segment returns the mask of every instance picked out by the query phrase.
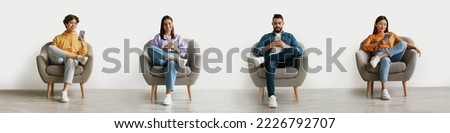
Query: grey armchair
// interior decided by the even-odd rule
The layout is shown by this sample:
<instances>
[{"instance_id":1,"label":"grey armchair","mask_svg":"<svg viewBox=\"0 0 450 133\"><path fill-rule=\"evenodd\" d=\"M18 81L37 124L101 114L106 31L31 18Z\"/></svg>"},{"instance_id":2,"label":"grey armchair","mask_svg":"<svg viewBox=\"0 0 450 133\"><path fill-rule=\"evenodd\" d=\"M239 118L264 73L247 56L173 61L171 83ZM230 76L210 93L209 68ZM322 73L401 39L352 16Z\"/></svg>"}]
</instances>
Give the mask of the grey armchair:
<instances>
[{"instance_id":1,"label":"grey armchair","mask_svg":"<svg viewBox=\"0 0 450 133\"><path fill-rule=\"evenodd\" d=\"M64 83L64 66L60 65L52 65L48 57L48 49L49 45L52 45L52 42L49 42L43 46L40 53L36 58L37 62L37 66L39 74L43 82L47 84L47 97L49 98L54 95L53 94L54 87L54 83ZM78 65L75 69L75 74L73 79L73 83L80 83L80 85L82 96L84 99L85 93L85 84L88 80L91 74L93 65L93 59L94 61L92 48L90 44L86 44L88 45L88 55L89 59L85 65Z\"/></svg>"},{"instance_id":2,"label":"grey armchair","mask_svg":"<svg viewBox=\"0 0 450 133\"><path fill-rule=\"evenodd\" d=\"M199 76L200 71L201 67L201 57L200 50L199 46L195 40L191 39L182 39L188 44L187 55L187 65L179 69L177 75L175 85L186 85L188 93L189 99L192 102L192 97L191 93L192 87L196 82ZM141 71L147 84L151 86L151 101L157 100L156 99L157 85L165 85L166 81L165 80L164 72L164 68L160 66L153 66L153 63L149 59L147 49L150 44L151 40L146 44L145 44L143 52L140 56L140 65Z\"/></svg>"},{"instance_id":3,"label":"grey armchair","mask_svg":"<svg viewBox=\"0 0 450 133\"><path fill-rule=\"evenodd\" d=\"M404 96L407 96L407 90L406 83L413 75L416 64L417 55L418 55L417 51L413 49L407 49L404 54L400 62L392 62L389 73L388 81L402 81ZM373 95L373 81L380 81L380 77L379 70L380 70L379 65L375 68L372 67L369 62L373 55L371 53L362 51L363 47L364 40L360 45L360 50L355 53L356 58L356 62L359 73L362 79L367 82L367 90L366 94L368 98ZM403 40L413 45L414 45L414 42L410 37L398 36Z\"/></svg>"},{"instance_id":4,"label":"grey armchair","mask_svg":"<svg viewBox=\"0 0 450 133\"><path fill-rule=\"evenodd\" d=\"M277 68L275 76L275 87L293 87L294 91L295 99L298 103L299 100L298 87L302 85L304 81L307 74L308 62L308 55L302 55L295 59L296 61L296 65L294 68L290 67L282 68ZM250 76L255 86L259 88L259 101L262 102L264 97L264 92L266 85L266 69L260 64L263 64L262 57L256 57L251 54L247 59L249 70ZM303 44L299 42L300 46L304 50L305 48ZM252 49L258 44L256 42Z\"/></svg>"}]
</instances>

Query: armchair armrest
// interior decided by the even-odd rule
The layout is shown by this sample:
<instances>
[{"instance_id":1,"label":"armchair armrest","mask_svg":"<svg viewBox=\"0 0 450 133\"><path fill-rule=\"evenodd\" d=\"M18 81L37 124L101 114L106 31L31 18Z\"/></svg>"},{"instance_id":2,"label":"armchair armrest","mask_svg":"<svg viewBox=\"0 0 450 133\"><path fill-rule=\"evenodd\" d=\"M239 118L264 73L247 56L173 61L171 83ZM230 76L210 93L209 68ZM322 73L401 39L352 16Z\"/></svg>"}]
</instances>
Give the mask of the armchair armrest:
<instances>
[{"instance_id":1,"label":"armchair armrest","mask_svg":"<svg viewBox=\"0 0 450 133\"><path fill-rule=\"evenodd\" d=\"M50 61L48 57L48 51L47 53L48 49L48 45L51 45L51 42L48 42L48 43L44 45L41 49L40 53L36 58L38 61L39 64L39 60L46 64L46 66L50 65Z\"/></svg>"},{"instance_id":2,"label":"armchair armrest","mask_svg":"<svg viewBox=\"0 0 450 133\"><path fill-rule=\"evenodd\" d=\"M139 57L140 65L140 73L144 73L148 72L148 67L147 69L148 65L144 65L149 62L144 60L148 60L142 53Z\"/></svg>"},{"instance_id":3,"label":"armchair armrest","mask_svg":"<svg viewBox=\"0 0 450 133\"><path fill-rule=\"evenodd\" d=\"M359 72L361 73L362 72L365 70L365 67L369 61L370 55L371 54L362 50L360 50L355 53L357 67Z\"/></svg>"},{"instance_id":4,"label":"armchair armrest","mask_svg":"<svg viewBox=\"0 0 450 133\"><path fill-rule=\"evenodd\" d=\"M202 62L201 58L201 54L199 53L195 53L194 55L193 62L192 60L188 60L188 63L190 64L188 64L192 71L192 72L196 73L200 73L200 69L202 64L200 63L202 63L201 60Z\"/></svg>"},{"instance_id":5,"label":"armchair armrest","mask_svg":"<svg viewBox=\"0 0 450 133\"><path fill-rule=\"evenodd\" d=\"M258 71L260 64L262 64L264 61L264 57L257 57L251 54L250 54L247 59L248 65L249 73L254 73Z\"/></svg>"},{"instance_id":6,"label":"armchair armrest","mask_svg":"<svg viewBox=\"0 0 450 133\"><path fill-rule=\"evenodd\" d=\"M416 58L418 55L417 51L414 49L407 49L404 54L402 58L402 61L405 62L409 62L413 60L412 58Z\"/></svg>"},{"instance_id":7,"label":"armchair armrest","mask_svg":"<svg viewBox=\"0 0 450 133\"><path fill-rule=\"evenodd\" d=\"M93 69L94 59L94 57L92 53L91 53L87 55L88 59L87 63L84 65L83 66L84 71L83 71L81 75L86 75L83 80L85 82L87 81L91 74Z\"/></svg>"},{"instance_id":8,"label":"armchair armrest","mask_svg":"<svg viewBox=\"0 0 450 133\"><path fill-rule=\"evenodd\" d=\"M303 55L296 58L295 59L296 65L295 63L295 68L299 71L301 71L306 72L306 71L308 67L308 55L306 54Z\"/></svg>"},{"instance_id":9,"label":"armchair armrest","mask_svg":"<svg viewBox=\"0 0 450 133\"><path fill-rule=\"evenodd\" d=\"M39 55L36 57L38 70L40 71L41 74L41 72L46 73L46 67L50 65L50 64L47 57L43 55Z\"/></svg>"},{"instance_id":10,"label":"armchair armrest","mask_svg":"<svg viewBox=\"0 0 450 133\"><path fill-rule=\"evenodd\" d=\"M87 63L83 66L84 70L82 74L83 75L90 75L92 72L93 66L94 56L92 46L88 43L87 42L88 49L88 53L87 55L88 59ZM87 81L87 80L88 79L84 80Z\"/></svg>"},{"instance_id":11,"label":"armchair armrest","mask_svg":"<svg viewBox=\"0 0 450 133\"><path fill-rule=\"evenodd\" d=\"M185 43L186 41L188 45L187 54L188 64L187 64L191 69L193 73L200 73L200 71L202 63L200 51L200 47L198 43L193 39L184 39Z\"/></svg>"},{"instance_id":12,"label":"armchair armrest","mask_svg":"<svg viewBox=\"0 0 450 133\"><path fill-rule=\"evenodd\" d=\"M140 69L141 71L139 72L145 73L149 73L149 68L151 67L152 63L152 62L149 57L148 54L148 49L149 48L145 47L149 45L145 45L143 52L140 56L139 59L140 57Z\"/></svg>"},{"instance_id":13,"label":"armchair armrest","mask_svg":"<svg viewBox=\"0 0 450 133\"><path fill-rule=\"evenodd\" d=\"M404 61L406 65L406 69L405 72L412 71L415 69L415 66L418 54L416 50L412 49L407 49L405 52L404 56L403 54L403 60L401 61Z\"/></svg>"},{"instance_id":14,"label":"armchair armrest","mask_svg":"<svg viewBox=\"0 0 450 133\"><path fill-rule=\"evenodd\" d=\"M50 62L47 56L45 55L41 55L43 54L39 55L36 57L38 65L41 65L46 66L44 68L49 65L50 65Z\"/></svg>"}]
</instances>

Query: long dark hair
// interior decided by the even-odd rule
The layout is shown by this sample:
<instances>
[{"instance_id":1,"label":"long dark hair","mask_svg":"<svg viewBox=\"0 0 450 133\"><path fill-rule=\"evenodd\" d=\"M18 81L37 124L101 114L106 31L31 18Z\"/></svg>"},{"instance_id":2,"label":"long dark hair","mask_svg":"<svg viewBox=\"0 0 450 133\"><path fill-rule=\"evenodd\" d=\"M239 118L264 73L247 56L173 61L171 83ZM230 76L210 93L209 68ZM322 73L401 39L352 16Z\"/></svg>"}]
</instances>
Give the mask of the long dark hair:
<instances>
[{"instance_id":1,"label":"long dark hair","mask_svg":"<svg viewBox=\"0 0 450 133\"><path fill-rule=\"evenodd\" d=\"M167 18L168 19L173 22L173 20L170 16L166 15L161 19L160 33L159 34L161 38L161 39L166 40L164 37L165 32L164 29L164 22ZM174 27L172 24L172 27L171 34L173 40L175 37Z\"/></svg>"},{"instance_id":2,"label":"long dark hair","mask_svg":"<svg viewBox=\"0 0 450 133\"><path fill-rule=\"evenodd\" d=\"M384 31L385 33L389 32L389 31L388 27L389 29L389 24L387 18L384 16L378 16L376 20L374 25L373 34L377 34L377 30L376 25L379 21L384 20L386 21L387 25L386 26L386 30Z\"/></svg>"}]
</instances>

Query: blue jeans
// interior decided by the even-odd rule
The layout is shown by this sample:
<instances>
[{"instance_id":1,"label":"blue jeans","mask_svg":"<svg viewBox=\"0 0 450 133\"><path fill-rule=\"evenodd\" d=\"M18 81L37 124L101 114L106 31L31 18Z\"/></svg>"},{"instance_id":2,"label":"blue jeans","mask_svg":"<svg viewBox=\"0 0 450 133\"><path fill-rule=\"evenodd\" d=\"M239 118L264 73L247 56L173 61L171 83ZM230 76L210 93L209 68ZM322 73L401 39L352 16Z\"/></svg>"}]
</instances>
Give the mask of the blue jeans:
<instances>
[{"instance_id":1,"label":"blue jeans","mask_svg":"<svg viewBox=\"0 0 450 133\"><path fill-rule=\"evenodd\" d=\"M172 53L164 51L160 48L153 45L152 45L148 47L148 54L150 59L153 64L153 66L164 66L165 68L165 73L166 89L172 91L174 91L173 90L175 83L177 74L177 70L180 68L177 62L168 60L168 55L171 55L175 57L175 58L179 58L180 56L176 53Z\"/></svg>"},{"instance_id":2,"label":"blue jeans","mask_svg":"<svg viewBox=\"0 0 450 133\"><path fill-rule=\"evenodd\" d=\"M287 67L295 67L296 63L294 58L295 58L302 55L304 51L300 51L294 48L284 48L280 53L271 55L267 52L264 56L264 66L266 70L266 80L267 86L268 96L275 95L275 84L274 86L276 69L278 68ZM296 54L300 52L300 55Z\"/></svg>"},{"instance_id":3,"label":"blue jeans","mask_svg":"<svg viewBox=\"0 0 450 133\"><path fill-rule=\"evenodd\" d=\"M390 48L385 48L381 49L374 54L376 55L380 55L384 53L387 53L389 56L382 58L380 62L380 80L383 84L384 83L387 81L389 73L390 65L391 67L392 62L397 62L401 60L406 50L407 45L405 41L403 41L394 45L394 47Z\"/></svg>"}]
</instances>

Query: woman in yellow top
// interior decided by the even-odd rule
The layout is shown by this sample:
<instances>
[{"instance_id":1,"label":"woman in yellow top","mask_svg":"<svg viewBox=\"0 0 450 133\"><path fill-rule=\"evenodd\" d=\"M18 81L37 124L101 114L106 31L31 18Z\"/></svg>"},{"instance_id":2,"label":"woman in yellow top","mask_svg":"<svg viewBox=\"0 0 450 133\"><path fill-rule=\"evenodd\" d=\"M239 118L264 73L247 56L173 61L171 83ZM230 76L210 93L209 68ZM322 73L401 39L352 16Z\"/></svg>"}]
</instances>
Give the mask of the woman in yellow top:
<instances>
[{"instance_id":1,"label":"woman in yellow top","mask_svg":"<svg viewBox=\"0 0 450 133\"><path fill-rule=\"evenodd\" d=\"M375 68L380 63L380 76L382 87L381 100L390 100L390 96L388 92L385 84L388 78L389 71L391 62L395 62L400 61L406 49L414 49L418 52L420 57L421 53L419 49L413 45L409 44L401 39L397 35L392 32L389 32L388 27L388 19L384 16L379 16L375 22L374 29L372 34L368 36L363 46L363 50L367 52L372 52L374 56L371 59L370 64Z\"/></svg>"},{"instance_id":2,"label":"woman in yellow top","mask_svg":"<svg viewBox=\"0 0 450 133\"><path fill-rule=\"evenodd\" d=\"M79 18L75 15L69 14L64 18L63 22L67 30L61 34L56 36L53 40L53 45L50 45L48 51L49 57L51 64L60 65L65 65L64 80L64 85L61 96L61 102L69 102L68 93L69 88L72 83L76 66L80 63L83 65L87 62L88 58L86 56L88 52L87 46L83 36L78 36L75 30L79 22Z\"/></svg>"}]
</instances>

